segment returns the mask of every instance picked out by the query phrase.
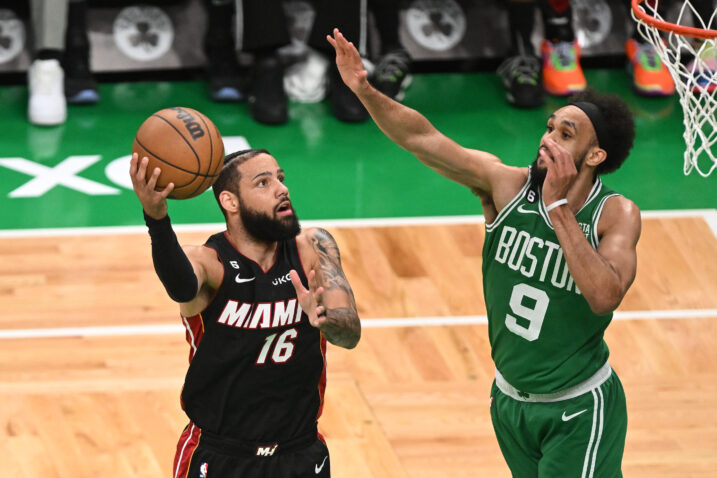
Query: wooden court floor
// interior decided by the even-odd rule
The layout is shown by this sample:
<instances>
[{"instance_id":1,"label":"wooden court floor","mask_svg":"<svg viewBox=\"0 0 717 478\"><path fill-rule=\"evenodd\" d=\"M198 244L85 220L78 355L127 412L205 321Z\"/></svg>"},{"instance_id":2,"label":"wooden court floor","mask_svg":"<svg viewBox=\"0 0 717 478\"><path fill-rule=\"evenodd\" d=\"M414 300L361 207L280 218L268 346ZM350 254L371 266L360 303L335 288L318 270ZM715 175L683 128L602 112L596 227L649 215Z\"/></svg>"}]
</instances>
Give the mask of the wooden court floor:
<instances>
[{"instance_id":1,"label":"wooden court floor","mask_svg":"<svg viewBox=\"0 0 717 478\"><path fill-rule=\"evenodd\" d=\"M188 354L175 305L166 298L152 268L147 234L135 234L0 238L0 335L0 411L0 462L4 478L169 477L177 439L186 421L178 402ZM332 475L338 478L441 478L510 476L494 438L489 415L489 390L493 374L486 327L479 319L485 312L481 288L482 223L330 228L341 247L345 269L356 295L365 330L358 348L348 351L329 346L326 407L319 425L330 446ZM717 238L704 217L646 217L639 247L638 276L605 337L611 349L611 363L623 382L628 402L629 424L623 468L626 477L717 477ZM465 325L422 325L426 317L476 319ZM202 243L209 231L179 233L181 243ZM54 331L77 327L69 336L46 337ZM402 318L383 328L389 318ZM23 338L7 338L12 332Z\"/></svg>"}]
</instances>

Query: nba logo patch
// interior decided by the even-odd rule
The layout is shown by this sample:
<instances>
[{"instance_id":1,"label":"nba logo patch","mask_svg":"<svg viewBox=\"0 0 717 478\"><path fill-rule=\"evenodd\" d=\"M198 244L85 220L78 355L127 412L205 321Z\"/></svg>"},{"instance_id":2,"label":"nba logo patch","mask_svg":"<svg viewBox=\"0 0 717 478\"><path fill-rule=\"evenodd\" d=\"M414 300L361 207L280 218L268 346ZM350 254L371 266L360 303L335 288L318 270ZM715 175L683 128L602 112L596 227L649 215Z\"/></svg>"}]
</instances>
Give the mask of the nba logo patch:
<instances>
[{"instance_id":1,"label":"nba logo patch","mask_svg":"<svg viewBox=\"0 0 717 478\"><path fill-rule=\"evenodd\" d=\"M208 472L208 464L207 462L203 462L200 467L200 469L199 478L207 478Z\"/></svg>"},{"instance_id":2,"label":"nba logo patch","mask_svg":"<svg viewBox=\"0 0 717 478\"><path fill-rule=\"evenodd\" d=\"M492 396L490 397L489 408L491 408L494 401L494 397Z\"/></svg>"}]
</instances>

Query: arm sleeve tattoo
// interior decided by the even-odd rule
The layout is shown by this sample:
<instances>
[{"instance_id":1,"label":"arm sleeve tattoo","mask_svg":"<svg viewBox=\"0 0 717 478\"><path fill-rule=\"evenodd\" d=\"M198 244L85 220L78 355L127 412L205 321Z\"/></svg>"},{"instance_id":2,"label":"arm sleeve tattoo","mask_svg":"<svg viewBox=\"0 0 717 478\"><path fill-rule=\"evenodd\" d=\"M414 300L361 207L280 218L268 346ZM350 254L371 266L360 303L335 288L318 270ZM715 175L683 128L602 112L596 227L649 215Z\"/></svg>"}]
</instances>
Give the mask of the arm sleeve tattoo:
<instances>
[{"instance_id":1,"label":"arm sleeve tattoo","mask_svg":"<svg viewBox=\"0 0 717 478\"><path fill-rule=\"evenodd\" d=\"M355 303L353 292L344 274L341 265L339 249L334 239L328 231L318 228L311 236L311 244L317 254L319 261L320 277L325 291L332 290L341 290L349 297L349 307L326 309L326 320L321 327L322 332L332 344L347 348L353 348L358 343L361 333L361 327Z\"/></svg>"}]
</instances>

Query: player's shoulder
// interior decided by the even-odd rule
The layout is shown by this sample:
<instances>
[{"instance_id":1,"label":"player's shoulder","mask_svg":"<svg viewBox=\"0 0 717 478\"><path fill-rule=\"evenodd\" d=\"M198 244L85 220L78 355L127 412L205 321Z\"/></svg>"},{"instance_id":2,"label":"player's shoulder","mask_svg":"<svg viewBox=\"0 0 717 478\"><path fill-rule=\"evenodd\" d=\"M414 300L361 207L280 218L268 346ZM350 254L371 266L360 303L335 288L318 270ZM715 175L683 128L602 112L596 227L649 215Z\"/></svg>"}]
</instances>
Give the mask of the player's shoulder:
<instances>
[{"instance_id":1,"label":"player's shoulder","mask_svg":"<svg viewBox=\"0 0 717 478\"><path fill-rule=\"evenodd\" d=\"M296 239L298 249L303 261L306 257L311 263L321 255L339 256L339 249L336 241L328 230L318 227L303 229Z\"/></svg>"},{"instance_id":2,"label":"player's shoulder","mask_svg":"<svg viewBox=\"0 0 717 478\"><path fill-rule=\"evenodd\" d=\"M631 199L617 193L616 195L609 197L605 202L603 214L607 214L609 216L624 220L640 221L640 209Z\"/></svg>"},{"instance_id":3,"label":"player's shoulder","mask_svg":"<svg viewBox=\"0 0 717 478\"><path fill-rule=\"evenodd\" d=\"M191 259L195 259L203 261L209 261L216 262L218 257L218 252L214 248L206 244L201 245L183 245L182 248L186 255Z\"/></svg>"},{"instance_id":4,"label":"player's shoulder","mask_svg":"<svg viewBox=\"0 0 717 478\"><path fill-rule=\"evenodd\" d=\"M325 229L320 227L311 227L309 228L302 228L302 230L296 239L298 248L308 247L313 249L317 247L323 247L328 244L335 246L336 242L332 235Z\"/></svg>"},{"instance_id":5,"label":"player's shoulder","mask_svg":"<svg viewBox=\"0 0 717 478\"><path fill-rule=\"evenodd\" d=\"M615 195L608 198L605 202L603 210L599 220L598 229L599 233L613 229L628 230L634 231L638 237L641 229L641 215L639 207L631 200L621 195Z\"/></svg>"},{"instance_id":6,"label":"player's shoulder","mask_svg":"<svg viewBox=\"0 0 717 478\"><path fill-rule=\"evenodd\" d=\"M318 228L313 227L309 228L302 228L301 232L295 237L297 250L305 271L308 275L309 270L313 269L318 260L318 255L316 249L314 237Z\"/></svg>"},{"instance_id":7,"label":"player's shoulder","mask_svg":"<svg viewBox=\"0 0 717 478\"><path fill-rule=\"evenodd\" d=\"M503 164L499 171L493 177L491 183L492 189L491 193L492 201L498 211L502 210L506 205L512 201L525 185L529 177L529 167L520 167L505 165Z\"/></svg>"}]
</instances>

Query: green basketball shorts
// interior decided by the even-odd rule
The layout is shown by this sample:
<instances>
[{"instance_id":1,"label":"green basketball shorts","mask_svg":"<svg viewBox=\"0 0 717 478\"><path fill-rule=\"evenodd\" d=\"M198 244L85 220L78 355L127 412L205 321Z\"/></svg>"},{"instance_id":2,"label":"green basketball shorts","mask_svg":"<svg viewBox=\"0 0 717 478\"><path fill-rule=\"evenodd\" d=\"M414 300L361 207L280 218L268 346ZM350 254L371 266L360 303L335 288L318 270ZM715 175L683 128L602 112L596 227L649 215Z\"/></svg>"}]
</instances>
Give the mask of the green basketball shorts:
<instances>
[{"instance_id":1,"label":"green basketball shorts","mask_svg":"<svg viewBox=\"0 0 717 478\"><path fill-rule=\"evenodd\" d=\"M497 375L491 390L491 419L500 448L514 478L622 478L621 466L627 427L627 415L624 391L619 378L607 365L600 370L607 378L599 378L598 383L591 379L571 389L573 393L559 393L547 395L534 395L518 392ZM500 381L501 388L495 382Z\"/></svg>"}]
</instances>

